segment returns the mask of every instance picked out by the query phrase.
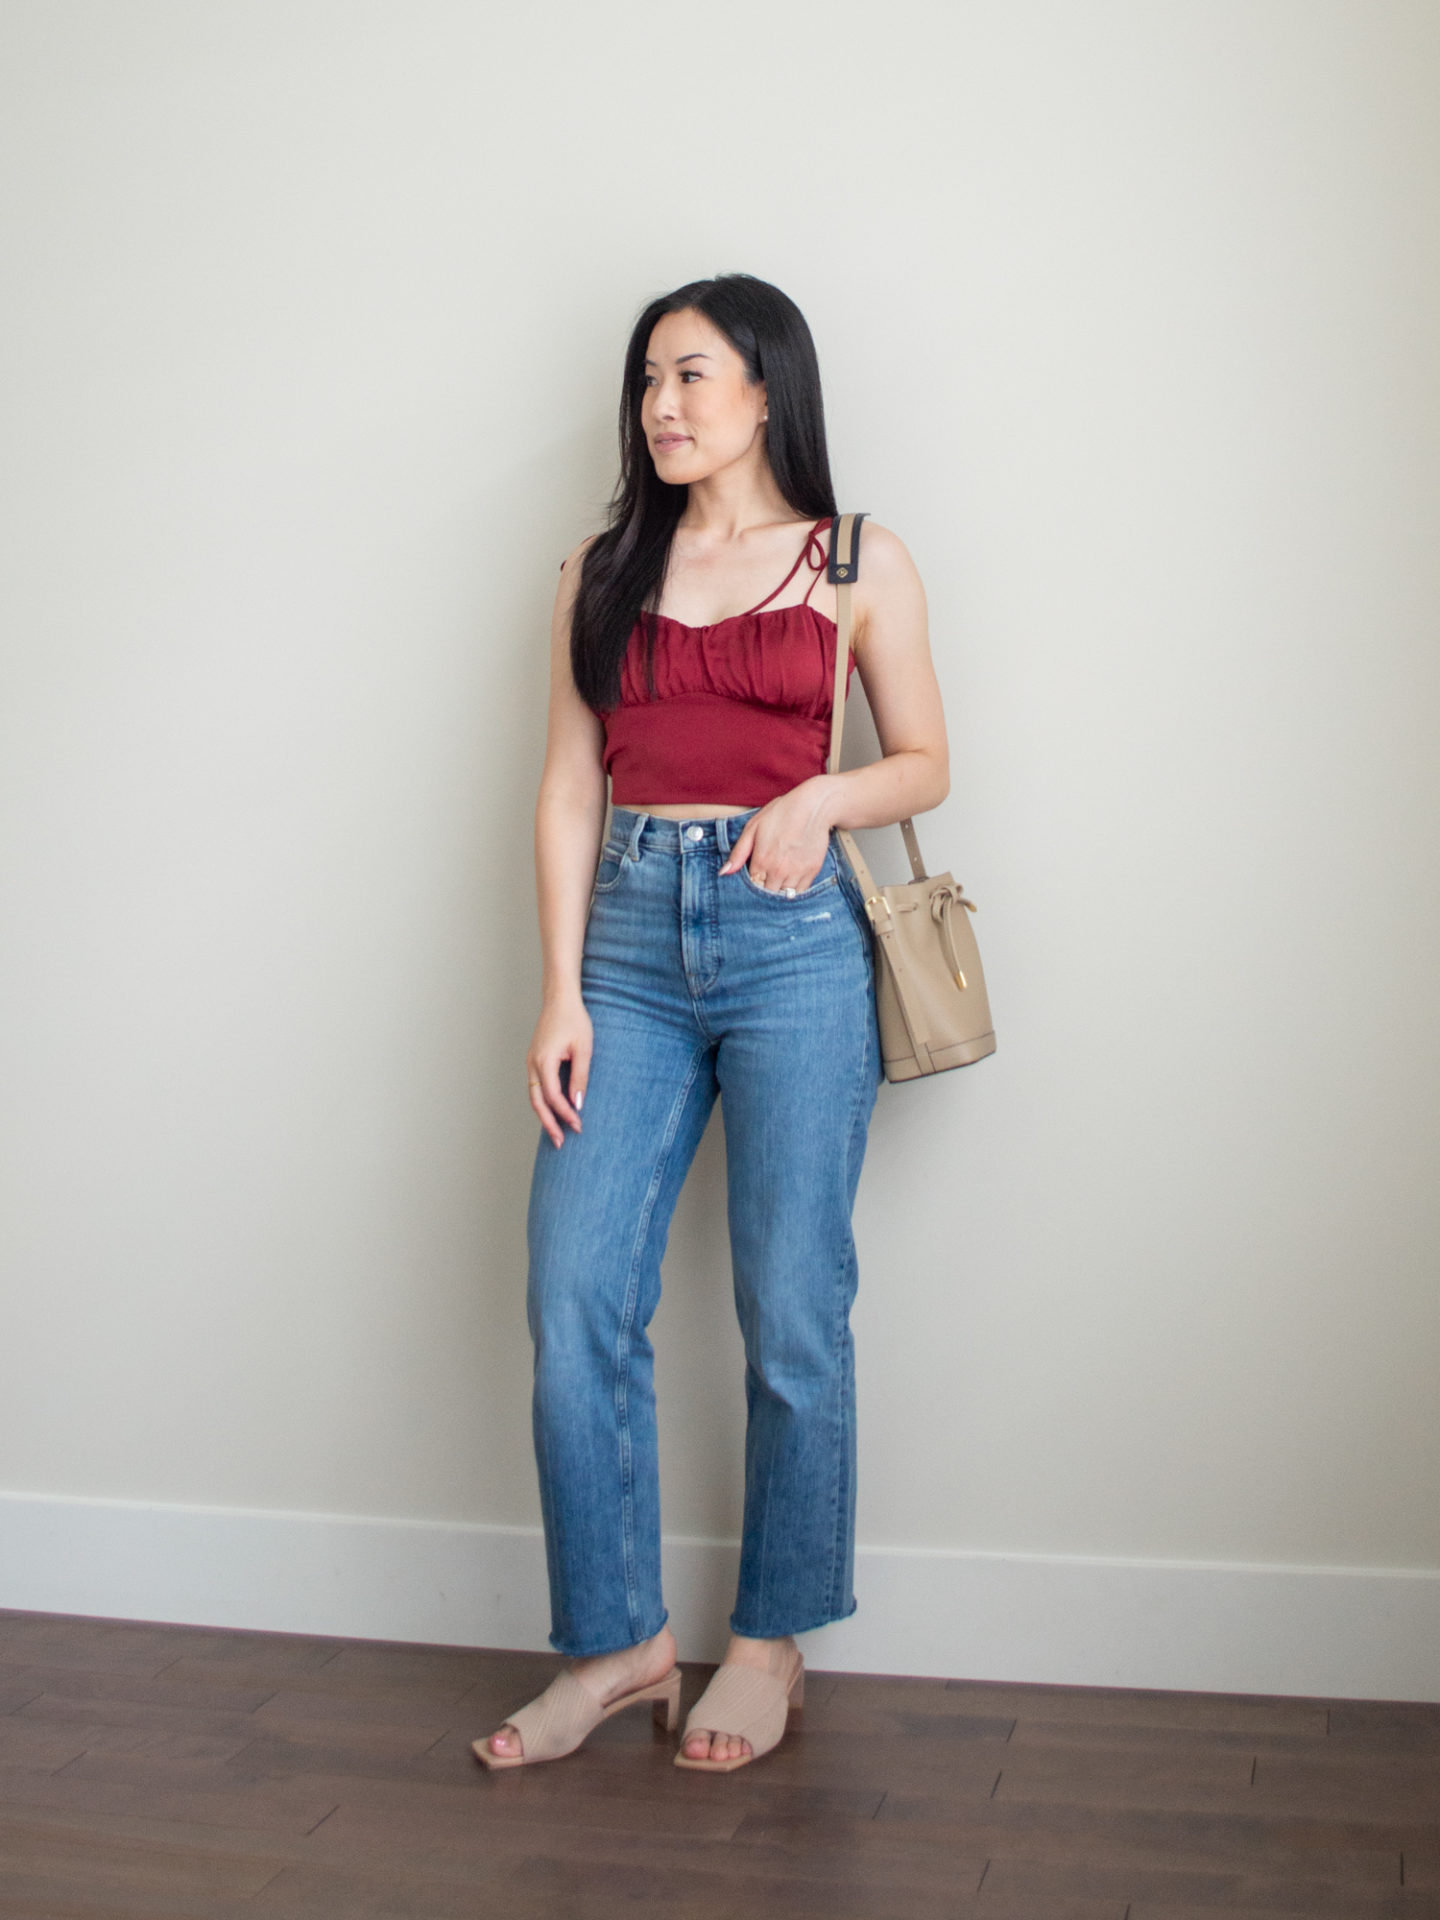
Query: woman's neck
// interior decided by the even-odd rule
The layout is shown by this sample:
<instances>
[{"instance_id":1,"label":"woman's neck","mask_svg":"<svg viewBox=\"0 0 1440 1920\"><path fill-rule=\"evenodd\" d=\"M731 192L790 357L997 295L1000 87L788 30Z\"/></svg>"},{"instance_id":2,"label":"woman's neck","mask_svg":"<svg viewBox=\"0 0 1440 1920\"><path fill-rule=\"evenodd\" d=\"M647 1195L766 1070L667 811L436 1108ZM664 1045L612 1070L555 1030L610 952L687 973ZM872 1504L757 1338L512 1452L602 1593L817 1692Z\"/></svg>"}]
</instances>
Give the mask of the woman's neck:
<instances>
[{"instance_id":1,"label":"woman's neck","mask_svg":"<svg viewBox=\"0 0 1440 1920\"><path fill-rule=\"evenodd\" d=\"M762 455L747 458L689 485L687 503L677 526L707 541L719 542L739 537L752 528L800 519L777 487L767 458Z\"/></svg>"}]
</instances>

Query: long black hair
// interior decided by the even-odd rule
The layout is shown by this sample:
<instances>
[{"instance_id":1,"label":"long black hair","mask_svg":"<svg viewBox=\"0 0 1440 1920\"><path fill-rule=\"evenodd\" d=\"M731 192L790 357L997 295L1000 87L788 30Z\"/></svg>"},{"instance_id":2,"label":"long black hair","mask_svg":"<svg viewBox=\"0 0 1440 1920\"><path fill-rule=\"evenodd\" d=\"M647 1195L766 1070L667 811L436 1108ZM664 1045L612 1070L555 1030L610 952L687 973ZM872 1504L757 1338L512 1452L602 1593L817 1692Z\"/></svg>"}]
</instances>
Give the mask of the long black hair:
<instances>
[{"instance_id":1,"label":"long black hair","mask_svg":"<svg viewBox=\"0 0 1440 1920\"><path fill-rule=\"evenodd\" d=\"M660 480L641 423L647 349L654 326L664 315L689 310L701 312L740 354L750 383L767 382L766 448L773 477L784 499L800 514L817 519L837 512L827 451L818 361L810 330L799 308L777 287L747 274L728 274L688 284L647 304L635 323L626 352L619 417L620 473L610 504L608 524L585 553L571 624L571 671L582 698L599 713L618 705L622 662L635 624L658 596L668 562L673 533L687 502L688 488ZM654 623L646 618L646 679L653 694Z\"/></svg>"}]
</instances>

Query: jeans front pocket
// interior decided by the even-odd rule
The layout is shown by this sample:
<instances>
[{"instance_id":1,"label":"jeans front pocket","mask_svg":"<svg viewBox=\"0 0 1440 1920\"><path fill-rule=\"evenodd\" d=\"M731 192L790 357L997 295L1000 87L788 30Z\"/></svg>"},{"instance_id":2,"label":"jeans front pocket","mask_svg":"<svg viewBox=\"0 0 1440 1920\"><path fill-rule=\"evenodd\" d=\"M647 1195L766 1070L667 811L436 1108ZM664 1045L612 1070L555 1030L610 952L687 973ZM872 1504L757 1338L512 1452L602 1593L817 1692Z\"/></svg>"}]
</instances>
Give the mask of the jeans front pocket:
<instances>
[{"instance_id":1,"label":"jeans front pocket","mask_svg":"<svg viewBox=\"0 0 1440 1920\"><path fill-rule=\"evenodd\" d=\"M838 885L839 878L835 848L833 841L828 847L824 858L815 878L810 885L792 895L760 885L751 877L749 860L738 870L747 887L752 894L786 908L808 901Z\"/></svg>"},{"instance_id":2,"label":"jeans front pocket","mask_svg":"<svg viewBox=\"0 0 1440 1920\"><path fill-rule=\"evenodd\" d=\"M623 875L626 862L626 844L607 842L602 851L592 889L592 895L606 893L617 886Z\"/></svg>"}]
</instances>

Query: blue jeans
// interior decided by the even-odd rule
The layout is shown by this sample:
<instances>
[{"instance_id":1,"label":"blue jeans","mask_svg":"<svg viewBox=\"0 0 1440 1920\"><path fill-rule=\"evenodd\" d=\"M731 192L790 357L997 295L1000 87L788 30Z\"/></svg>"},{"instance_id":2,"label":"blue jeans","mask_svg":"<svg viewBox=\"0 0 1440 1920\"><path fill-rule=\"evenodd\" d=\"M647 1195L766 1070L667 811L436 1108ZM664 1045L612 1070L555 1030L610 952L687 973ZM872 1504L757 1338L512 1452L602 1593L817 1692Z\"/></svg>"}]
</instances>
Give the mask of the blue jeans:
<instances>
[{"instance_id":1,"label":"blue jeans","mask_svg":"<svg viewBox=\"0 0 1440 1920\"><path fill-rule=\"evenodd\" d=\"M528 1215L528 1317L535 1350L533 1428L543 1510L555 1649L577 1658L611 1651L653 1636L665 1622L652 1347L646 1331L659 1300L661 1261L676 1200L718 1094L724 1123L734 1292L747 1363L744 1515L734 1633L764 1639L802 1632L852 1614L856 1467L854 1364L849 1315L858 1279L851 1216L881 1070L873 995L871 938L859 890L834 834L816 879L793 899L761 889L745 868L723 877L717 871L752 813L685 823L617 807L597 870L583 949L581 990L595 1033L581 1132L537 1141Z\"/></svg>"}]
</instances>

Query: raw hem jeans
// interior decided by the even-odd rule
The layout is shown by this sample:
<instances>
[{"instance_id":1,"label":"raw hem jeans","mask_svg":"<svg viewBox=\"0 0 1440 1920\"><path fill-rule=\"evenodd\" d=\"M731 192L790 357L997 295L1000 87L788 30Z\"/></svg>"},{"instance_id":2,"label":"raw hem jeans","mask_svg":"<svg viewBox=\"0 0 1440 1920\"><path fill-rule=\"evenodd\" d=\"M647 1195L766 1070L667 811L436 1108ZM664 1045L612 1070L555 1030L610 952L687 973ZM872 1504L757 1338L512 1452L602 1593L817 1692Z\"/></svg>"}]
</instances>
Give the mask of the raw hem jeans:
<instances>
[{"instance_id":1,"label":"raw hem jeans","mask_svg":"<svg viewBox=\"0 0 1440 1920\"><path fill-rule=\"evenodd\" d=\"M851 1216L880 1074L870 935L859 890L834 834L815 881L791 900L760 888L747 871L718 872L750 814L687 822L616 808L598 867L584 942L581 989L595 1034L581 1133L566 1128L559 1150L540 1133L528 1210L528 1317L535 1350L533 1421L552 1608L551 1645L574 1658L608 1652L653 1636L667 1619L661 1593L659 1483L650 1322L659 1300L661 1261L677 1196L718 1095L725 1133L734 1293L745 1350L747 1415L743 1530L734 1633L765 1639L801 1632L852 1614L856 1459L854 1366L849 1317L858 1279Z\"/></svg>"}]
</instances>

